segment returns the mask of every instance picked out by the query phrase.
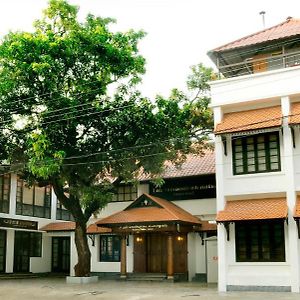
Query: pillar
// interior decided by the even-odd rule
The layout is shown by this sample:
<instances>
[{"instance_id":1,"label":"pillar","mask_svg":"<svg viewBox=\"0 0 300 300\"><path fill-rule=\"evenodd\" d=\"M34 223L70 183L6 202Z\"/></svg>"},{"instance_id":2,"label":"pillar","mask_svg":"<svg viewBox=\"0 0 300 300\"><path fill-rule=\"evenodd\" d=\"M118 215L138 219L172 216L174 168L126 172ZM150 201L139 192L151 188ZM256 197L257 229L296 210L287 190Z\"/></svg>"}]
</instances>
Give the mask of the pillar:
<instances>
[{"instance_id":1,"label":"pillar","mask_svg":"<svg viewBox=\"0 0 300 300\"><path fill-rule=\"evenodd\" d=\"M293 218L294 209L296 202L297 197L296 192L295 173L295 169L293 145L292 136L291 131L288 125L288 117L290 113L290 98L286 96L281 98L282 111L283 119L283 147L284 153L282 159L284 166L285 177L287 182L286 187L286 193L288 209L288 222L287 231L288 235L286 238L287 242L286 244L288 247L286 252L288 252L289 261L291 273L291 291L299 293L300 289L299 288L300 277L299 270L299 250L298 233L296 223Z\"/></svg>"},{"instance_id":2,"label":"pillar","mask_svg":"<svg viewBox=\"0 0 300 300\"><path fill-rule=\"evenodd\" d=\"M173 235L171 234L169 234L167 238L167 279L173 279L174 277L174 267L173 250Z\"/></svg>"},{"instance_id":3,"label":"pillar","mask_svg":"<svg viewBox=\"0 0 300 300\"><path fill-rule=\"evenodd\" d=\"M127 261L126 254L126 235L123 235L121 239L121 278L125 278L127 277L127 273L126 268L127 270L126 263L126 259Z\"/></svg>"}]
</instances>

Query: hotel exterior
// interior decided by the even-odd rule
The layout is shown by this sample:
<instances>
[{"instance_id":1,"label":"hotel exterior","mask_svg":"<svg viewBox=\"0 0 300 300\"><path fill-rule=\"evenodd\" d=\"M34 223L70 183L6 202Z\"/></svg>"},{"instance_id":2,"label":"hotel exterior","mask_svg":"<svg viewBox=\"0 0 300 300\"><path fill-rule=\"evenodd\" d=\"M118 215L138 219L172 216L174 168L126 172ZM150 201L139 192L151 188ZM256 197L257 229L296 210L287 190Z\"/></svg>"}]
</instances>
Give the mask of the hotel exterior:
<instances>
[{"instance_id":1,"label":"hotel exterior","mask_svg":"<svg viewBox=\"0 0 300 300\"><path fill-rule=\"evenodd\" d=\"M212 50L208 54L217 66L221 74L220 79L211 83L212 107L214 112L217 196L218 248L219 264L219 291L244 290L288 291L299 292L300 281L299 272L300 267L299 236L300 168L300 84L300 20L288 18L285 22L245 37Z\"/></svg>"}]
</instances>

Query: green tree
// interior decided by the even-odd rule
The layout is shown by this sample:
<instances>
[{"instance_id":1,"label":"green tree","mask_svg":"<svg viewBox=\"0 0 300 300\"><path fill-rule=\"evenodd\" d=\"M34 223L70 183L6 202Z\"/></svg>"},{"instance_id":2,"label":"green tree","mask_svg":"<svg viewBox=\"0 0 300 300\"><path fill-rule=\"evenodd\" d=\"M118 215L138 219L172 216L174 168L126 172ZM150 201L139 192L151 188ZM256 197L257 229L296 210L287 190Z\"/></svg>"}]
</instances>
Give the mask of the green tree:
<instances>
[{"instance_id":1,"label":"green tree","mask_svg":"<svg viewBox=\"0 0 300 300\"><path fill-rule=\"evenodd\" d=\"M197 139L202 142L207 131L211 126L211 115L208 111L206 97L192 101L175 89L169 99L158 97L155 103L141 96L135 87L144 71L145 60L138 52L138 42L144 35L143 31L111 32L108 27L114 20L88 15L83 23L77 20L78 8L69 4L64 0L51 0L41 20L35 21L34 32L11 32L5 36L0 46L0 158L11 166L11 170L20 173L29 183L46 182L52 185L58 199L72 214L76 223L75 240L79 260L75 268L75 276L90 276L90 253L87 241L86 224L91 215L106 205L112 196L112 186L108 178L133 179L142 167L144 172L159 173L166 159L175 160L188 152L191 144ZM196 80L190 80L193 89L201 82ZM108 93L113 85L115 93ZM198 85L199 89L208 89Z\"/></svg>"}]
</instances>

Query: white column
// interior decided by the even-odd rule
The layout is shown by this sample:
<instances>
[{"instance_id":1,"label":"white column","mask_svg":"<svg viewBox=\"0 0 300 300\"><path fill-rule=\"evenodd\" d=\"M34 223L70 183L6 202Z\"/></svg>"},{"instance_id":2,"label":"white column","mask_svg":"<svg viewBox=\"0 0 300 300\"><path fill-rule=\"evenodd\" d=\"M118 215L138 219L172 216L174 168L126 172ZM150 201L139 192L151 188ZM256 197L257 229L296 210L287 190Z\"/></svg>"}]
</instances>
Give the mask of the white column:
<instances>
[{"instance_id":1,"label":"white column","mask_svg":"<svg viewBox=\"0 0 300 300\"><path fill-rule=\"evenodd\" d=\"M224 151L221 136L215 136L215 145L216 167L216 179L217 201L217 212L224 209L226 201L224 195ZM217 233L218 231L218 290L225 293L227 284L227 257L226 252L227 244L226 235L226 231L223 225L219 223ZM221 122L223 116L222 112L221 107L216 107L214 110L214 121L215 125Z\"/></svg>"},{"instance_id":2,"label":"white column","mask_svg":"<svg viewBox=\"0 0 300 300\"><path fill-rule=\"evenodd\" d=\"M7 235L6 254L6 273L11 273L13 272L14 256L14 243L15 231L13 230L7 230Z\"/></svg>"},{"instance_id":3,"label":"white column","mask_svg":"<svg viewBox=\"0 0 300 300\"><path fill-rule=\"evenodd\" d=\"M288 210L288 237L286 237L288 240L288 247L289 261L291 272L291 288L292 292L299 292L299 259L298 254L299 248L297 228L296 224L293 218L293 213L296 201L295 182L294 160L293 153L293 147L292 136L291 131L288 125L288 119L287 117L290 113L290 101L288 96L281 98L282 111L283 119L283 148L284 152L282 157L287 186L286 187L286 191Z\"/></svg>"},{"instance_id":4,"label":"white column","mask_svg":"<svg viewBox=\"0 0 300 300\"><path fill-rule=\"evenodd\" d=\"M54 221L56 220L56 213L57 209L56 211L57 205L57 197L53 189L52 188L51 195L51 220Z\"/></svg>"},{"instance_id":5,"label":"white column","mask_svg":"<svg viewBox=\"0 0 300 300\"><path fill-rule=\"evenodd\" d=\"M17 181L17 176L16 174L12 174L11 177L10 198L9 212L10 216L15 216L16 214L16 199Z\"/></svg>"},{"instance_id":6,"label":"white column","mask_svg":"<svg viewBox=\"0 0 300 300\"><path fill-rule=\"evenodd\" d=\"M73 231L70 236L70 276L75 276L75 272L74 268L78 261L77 248L76 250L75 239L75 234Z\"/></svg>"}]
</instances>

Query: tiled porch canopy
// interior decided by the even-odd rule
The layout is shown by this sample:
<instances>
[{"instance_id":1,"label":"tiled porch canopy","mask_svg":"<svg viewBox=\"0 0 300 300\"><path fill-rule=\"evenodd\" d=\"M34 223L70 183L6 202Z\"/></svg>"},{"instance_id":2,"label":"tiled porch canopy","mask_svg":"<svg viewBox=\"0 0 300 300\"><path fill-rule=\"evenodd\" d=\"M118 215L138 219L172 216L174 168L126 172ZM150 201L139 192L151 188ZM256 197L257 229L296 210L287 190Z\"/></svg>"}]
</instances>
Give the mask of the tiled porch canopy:
<instances>
[{"instance_id":1,"label":"tiled porch canopy","mask_svg":"<svg viewBox=\"0 0 300 300\"><path fill-rule=\"evenodd\" d=\"M270 107L230 113L225 113L222 122L217 125L214 132L217 135L228 134L241 133L277 128L281 127L282 123L282 115L280 106L273 106L275 107Z\"/></svg>"},{"instance_id":2,"label":"tiled porch canopy","mask_svg":"<svg viewBox=\"0 0 300 300\"><path fill-rule=\"evenodd\" d=\"M264 199L238 200L236 201L227 201L226 205L224 210L218 212L216 220L218 222L232 222L241 221L256 220L279 219L287 219L288 210L286 198L274 198L270 199L266 198Z\"/></svg>"},{"instance_id":3,"label":"tiled porch canopy","mask_svg":"<svg viewBox=\"0 0 300 300\"><path fill-rule=\"evenodd\" d=\"M297 103L292 103L291 107L291 111L289 119L289 125L293 126L298 125L300 125L300 102L295 102Z\"/></svg>"},{"instance_id":4,"label":"tiled porch canopy","mask_svg":"<svg viewBox=\"0 0 300 300\"><path fill-rule=\"evenodd\" d=\"M52 222L54 223L50 223L40 228L39 230L49 232L59 232L74 231L75 229L75 222ZM87 228L87 234L93 234L110 233L111 231L111 229L110 228L100 227L95 225L97 224L90 224Z\"/></svg>"},{"instance_id":5,"label":"tiled porch canopy","mask_svg":"<svg viewBox=\"0 0 300 300\"><path fill-rule=\"evenodd\" d=\"M201 227L201 223L199 219L171 202L148 194L143 194L127 207L124 210L96 222L97 225L112 228L113 232L142 232L153 231L151 232L160 231L199 231Z\"/></svg>"}]
</instances>

